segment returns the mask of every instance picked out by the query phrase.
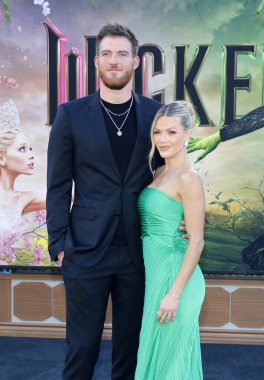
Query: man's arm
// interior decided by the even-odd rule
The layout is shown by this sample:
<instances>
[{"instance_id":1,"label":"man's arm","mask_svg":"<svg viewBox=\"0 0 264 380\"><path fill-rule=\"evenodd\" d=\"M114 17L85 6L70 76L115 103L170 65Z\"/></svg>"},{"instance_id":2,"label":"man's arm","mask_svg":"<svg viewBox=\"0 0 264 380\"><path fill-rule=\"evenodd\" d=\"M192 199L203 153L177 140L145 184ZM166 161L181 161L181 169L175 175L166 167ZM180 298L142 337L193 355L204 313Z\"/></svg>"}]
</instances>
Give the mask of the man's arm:
<instances>
[{"instance_id":1,"label":"man's arm","mask_svg":"<svg viewBox=\"0 0 264 380\"><path fill-rule=\"evenodd\" d=\"M46 207L47 209L47 224L49 239L49 252L52 260L56 260L59 252L64 251L64 245L66 233L68 229L69 223L73 172L73 151L71 135L67 114L67 113L63 105L58 108L58 110L54 123L52 127L49 140L48 151L47 189Z\"/></svg>"}]
</instances>

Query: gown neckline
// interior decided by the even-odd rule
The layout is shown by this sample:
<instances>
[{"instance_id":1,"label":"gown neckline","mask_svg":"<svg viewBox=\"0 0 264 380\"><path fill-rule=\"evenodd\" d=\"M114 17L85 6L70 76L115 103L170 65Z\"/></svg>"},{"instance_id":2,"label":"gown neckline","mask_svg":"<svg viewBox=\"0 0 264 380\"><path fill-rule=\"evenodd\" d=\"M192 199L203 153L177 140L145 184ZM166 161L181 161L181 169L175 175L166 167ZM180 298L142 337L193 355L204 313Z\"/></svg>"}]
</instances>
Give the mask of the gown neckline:
<instances>
[{"instance_id":1,"label":"gown neckline","mask_svg":"<svg viewBox=\"0 0 264 380\"><path fill-rule=\"evenodd\" d=\"M183 208L183 206L182 202L179 201L175 199L162 190L156 187L152 187L148 186L145 188L148 189L155 190L159 192L169 199L182 206Z\"/></svg>"}]
</instances>

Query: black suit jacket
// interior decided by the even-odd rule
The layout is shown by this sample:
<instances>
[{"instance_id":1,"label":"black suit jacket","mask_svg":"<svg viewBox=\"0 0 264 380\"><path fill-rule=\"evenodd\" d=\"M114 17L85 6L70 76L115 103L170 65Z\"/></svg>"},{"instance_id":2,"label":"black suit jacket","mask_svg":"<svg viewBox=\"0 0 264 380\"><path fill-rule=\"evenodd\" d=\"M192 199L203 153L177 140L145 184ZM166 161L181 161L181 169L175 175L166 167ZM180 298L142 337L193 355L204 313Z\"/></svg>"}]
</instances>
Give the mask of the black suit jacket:
<instances>
[{"instance_id":1,"label":"black suit jacket","mask_svg":"<svg viewBox=\"0 0 264 380\"><path fill-rule=\"evenodd\" d=\"M151 182L152 177L147 158L150 148L150 127L154 117L161 104L143 96L134 94L137 124L137 137L127 172L123 182L112 152L100 103L100 96L99 91L92 95L60 105L50 135L48 151L47 198L47 224L49 236L49 250L51 258L55 259L59 251L64 251L67 258L81 265L89 267L99 261L104 255L112 240L121 212L123 213L124 225L130 251L136 265L143 265L140 224L137 208L137 198L142 189ZM74 201L71 209L72 187L74 180Z\"/></svg>"}]
</instances>

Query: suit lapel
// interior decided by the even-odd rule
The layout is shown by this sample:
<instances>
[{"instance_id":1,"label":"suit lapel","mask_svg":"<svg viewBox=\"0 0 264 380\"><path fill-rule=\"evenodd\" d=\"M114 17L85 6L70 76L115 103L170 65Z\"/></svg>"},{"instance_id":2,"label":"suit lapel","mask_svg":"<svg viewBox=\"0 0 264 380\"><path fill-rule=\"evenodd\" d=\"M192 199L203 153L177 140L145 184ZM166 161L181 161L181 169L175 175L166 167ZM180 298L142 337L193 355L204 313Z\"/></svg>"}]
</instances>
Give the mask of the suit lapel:
<instances>
[{"instance_id":1,"label":"suit lapel","mask_svg":"<svg viewBox=\"0 0 264 380\"><path fill-rule=\"evenodd\" d=\"M147 126L145 115L142 105L140 103L140 97L134 93L133 95L134 97L136 114L137 126L137 137L126 174L124 181L125 183L129 177L140 162L143 162L142 157L144 158L144 153L146 156L146 162L147 160L146 149L146 145L148 141L148 136L149 132L146 126Z\"/></svg>"},{"instance_id":2,"label":"suit lapel","mask_svg":"<svg viewBox=\"0 0 264 380\"><path fill-rule=\"evenodd\" d=\"M106 128L105 121L102 109L100 103L100 93L98 90L91 98L88 106L87 107L87 114L88 124L96 140L96 145L97 143L99 154L106 164L110 165L112 171L119 181L121 182L121 178L120 173L118 168L112 151L111 144L109 140Z\"/></svg>"}]
</instances>

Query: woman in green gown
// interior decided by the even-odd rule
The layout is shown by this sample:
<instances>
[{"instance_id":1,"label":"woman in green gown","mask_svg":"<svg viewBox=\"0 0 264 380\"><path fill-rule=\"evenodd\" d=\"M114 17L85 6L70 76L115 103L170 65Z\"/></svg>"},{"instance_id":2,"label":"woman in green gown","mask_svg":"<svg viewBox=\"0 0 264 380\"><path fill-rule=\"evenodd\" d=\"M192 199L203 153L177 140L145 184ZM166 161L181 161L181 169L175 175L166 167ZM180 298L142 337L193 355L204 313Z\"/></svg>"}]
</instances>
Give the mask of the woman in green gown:
<instances>
[{"instance_id":1,"label":"woman in green gown","mask_svg":"<svg viewBox=\"0 0 264 380\"><path fill-rule=\"evenodd\" d=\"M186 148L193 124L195 114L191 104L184 101L178 101L162 106L155 117L151 130L152 147L149 159L151 163L156 148L165 161L165 165L159 168L155 173L153 181L139 196L138 205L142 223L142 231L143 249L146 277L145 300L135 380L199 380L203 378L202 369L199 330L199 316L205 293L205 285L204 278L198 264L203 247L204 210L205 206L203 187L199 176L192 167L188 159ZM179 227L184 218L189 239L183 239Z\"/></svg>"}]
</instances>

